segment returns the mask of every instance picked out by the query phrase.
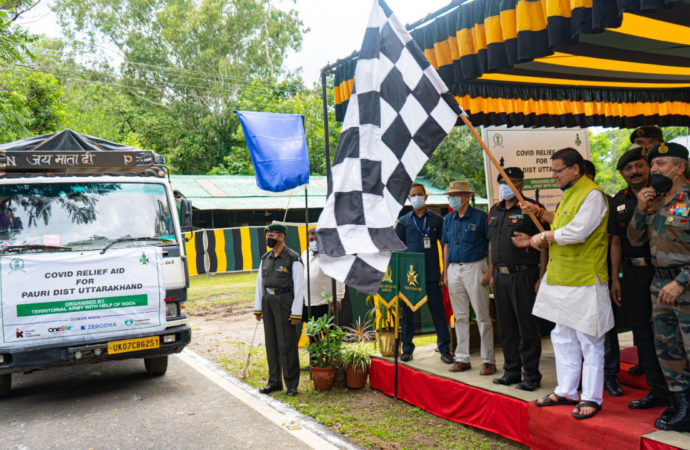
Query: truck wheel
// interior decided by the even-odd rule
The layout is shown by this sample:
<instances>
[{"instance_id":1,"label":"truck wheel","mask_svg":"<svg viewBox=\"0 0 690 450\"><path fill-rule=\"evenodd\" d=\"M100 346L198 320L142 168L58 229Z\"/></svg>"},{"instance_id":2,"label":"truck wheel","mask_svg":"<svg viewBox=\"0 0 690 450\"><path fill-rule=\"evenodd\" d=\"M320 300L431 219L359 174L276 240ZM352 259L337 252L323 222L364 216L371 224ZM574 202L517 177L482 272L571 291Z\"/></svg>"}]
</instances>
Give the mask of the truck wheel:
<instances>
[{"instance_id":1,"label":"truck wheel","mask_svg":"<svg viewBox=\"0 0 690 450\"><path fill-rule=\"evenodd\" d=\"M160 357L144 358L145 367L148 374L154 376L161 376L165 374L167 370L168 364L168 356L162 356Z\"/></svg>"},{"instance_id":2,"label":"truck wheel","mask_svg":"<svg viewBox=\"0 0 690 450\"><path fill-rule=\"evenodd\" d=\"M11 374L3 374L5 375L0 375L0 398L7 396L10 392L11 388Z\"/></svg>"}]
</instances>

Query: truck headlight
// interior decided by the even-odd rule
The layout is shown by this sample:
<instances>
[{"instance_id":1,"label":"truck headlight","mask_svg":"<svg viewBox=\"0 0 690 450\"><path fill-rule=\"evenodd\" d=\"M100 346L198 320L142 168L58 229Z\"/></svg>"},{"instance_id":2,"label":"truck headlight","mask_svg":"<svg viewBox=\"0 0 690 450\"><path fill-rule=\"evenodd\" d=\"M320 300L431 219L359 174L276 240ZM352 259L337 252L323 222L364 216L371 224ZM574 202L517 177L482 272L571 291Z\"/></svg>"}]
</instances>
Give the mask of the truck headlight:
<instances>
[{"instance_id":1,"label":"truck headlight","mask_svg":"<svg viewBox=\"0 0 690 450\"><path fill-rule=\"evenodd\" d=\"M166 317L174 317L178 315L177 310L177 304L173 302L168 302L170 303L166 303Z\"/></svg>"}]
</instances>

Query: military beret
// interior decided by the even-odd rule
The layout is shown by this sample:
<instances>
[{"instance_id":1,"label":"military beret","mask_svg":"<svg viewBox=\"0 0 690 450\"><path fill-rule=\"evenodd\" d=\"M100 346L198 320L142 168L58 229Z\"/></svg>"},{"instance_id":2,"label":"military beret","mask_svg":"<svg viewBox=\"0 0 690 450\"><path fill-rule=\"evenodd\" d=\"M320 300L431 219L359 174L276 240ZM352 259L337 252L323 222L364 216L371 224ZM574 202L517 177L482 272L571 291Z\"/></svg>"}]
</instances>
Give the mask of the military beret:
<instances>
[{"instance_id":1,"label":"military beret","mask_svg":"<svg viewBox=\"0 0 690 450\"><path fill-rule=\"evenodd\" d=\"M678 157L687 160L688 158L688 149L680 144L674 143L662 143L652 149L647 155L647 161L651 163L654 158L659 157L667 156Z\"/></svg>"},{"instance_id":2,"label":"military beret","mask_svg":"<svg viewBox=\"0 0 690 450\"><path fill-rule=\"evenodd\" d=\"M637 161L645 158L647 153L645 148L640 147L635 147L630 149L626 152L621 155L618 160L616 166L616 170L621 170L624 166L630 162Z\"/></svg>"},{"instance_id":3,"label":"military beret","mask_svg":"<svg viewBox=\"0 0 690 450\"><path fill-rule=\"evenodd\" d=\"M659 127L653 126L644 126L639 128L638 128L631 134L630 139L631 143L635 143L635 139L641 137L652 138L656 138L663 142L663 135L662 131Z\"/></svg>"},{"instance_id":4,"label":"military beret","mask_svg":"<svg viewBox=\"0 0 690 450\"><path fill-rule=\"evenodd\" d=\"M524 179L524 174L522 170L520 168L516 167L507 167L509 168L504 168L506 175L510 178ZM502 178L503 177L499 174L497 178L497 182L500 182Z\"/></svg>"},{"instance_id":5,"label":"military beret","mask_svg":"<svg viewBox=\"0 0 690 450\"><path fill-rule=\"evenodd\" d=\"M286 234L288 228L284 225L279 223L272 223L265 228L265 233L272 232L281 233Z\"/></svg>"}]
</instances>

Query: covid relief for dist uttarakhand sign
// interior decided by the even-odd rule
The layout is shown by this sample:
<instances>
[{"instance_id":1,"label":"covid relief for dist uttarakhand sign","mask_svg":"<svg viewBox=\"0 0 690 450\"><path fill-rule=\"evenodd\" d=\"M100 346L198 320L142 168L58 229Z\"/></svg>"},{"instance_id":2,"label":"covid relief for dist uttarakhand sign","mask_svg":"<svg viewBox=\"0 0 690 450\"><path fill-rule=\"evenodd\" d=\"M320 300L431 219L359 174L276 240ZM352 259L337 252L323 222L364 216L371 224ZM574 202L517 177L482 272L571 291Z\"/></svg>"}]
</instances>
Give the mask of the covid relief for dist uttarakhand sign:
<instances>
[{"instance_id":1,"label":"covid relief for dist uttarakhand sign","mask_svg":"<svg viewBox=\"0 0 690 450\"><path fill-rule=\"evenodd\" d=\"M590 151L588 133L587 128L544 128L526 129L522 127L483 127L483 138L502 167L520 167L525 175L523 193L527 197L535 199L538 190L538 199L549 211L554 211L562 196L562 192L555 183L551 175L551 155L560 149L568 147L576 149L585 159L590 159ZM487 195L492 205L500 200L497 180L499 172L485 154L484 162L487 186Z\"/></svg>"},{"instance_id":2,"label":"covid relief for dist uttarakhand sign","mask_svg":"<svg viewBox=\"0 0 690 450\"><path fill-rule=\"evenodd\" d=\"M156 247L143 248L112 249L104 255L97 251L40 253L0 257L0 311L2 315L2 333L0 337L0 347L33 346L51 342L87 340L96 336L105 338L130 335L133 329L150 332L159 331L165 329L165 311L162 249Z\"/></svg>"}]
</instances>

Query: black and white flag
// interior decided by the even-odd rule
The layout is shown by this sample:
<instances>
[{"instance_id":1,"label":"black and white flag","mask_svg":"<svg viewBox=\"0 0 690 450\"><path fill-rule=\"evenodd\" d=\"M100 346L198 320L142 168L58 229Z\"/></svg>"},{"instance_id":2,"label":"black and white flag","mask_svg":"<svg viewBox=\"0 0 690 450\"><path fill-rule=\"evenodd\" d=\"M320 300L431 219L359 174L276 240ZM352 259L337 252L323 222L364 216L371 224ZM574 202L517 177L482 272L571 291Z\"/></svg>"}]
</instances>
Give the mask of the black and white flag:
<instances>
[{"instance_id":1,"label":"black and white flag","mask_svg":"<svg viewBox=\"0 0 690 450\"><path fill-rule=\"evenodd\" d=\"M317 225L317 236L324 273L370 295L377 292L393 251L402 251L406 248L394 232L393 226L408 195L413 181L437 146L453 127L462 111L446 86L419 47L383 0L375 0L356 67L352 94L348 104L332 168L333 191L329 196Z\"/></svg>"}]
</instances>

